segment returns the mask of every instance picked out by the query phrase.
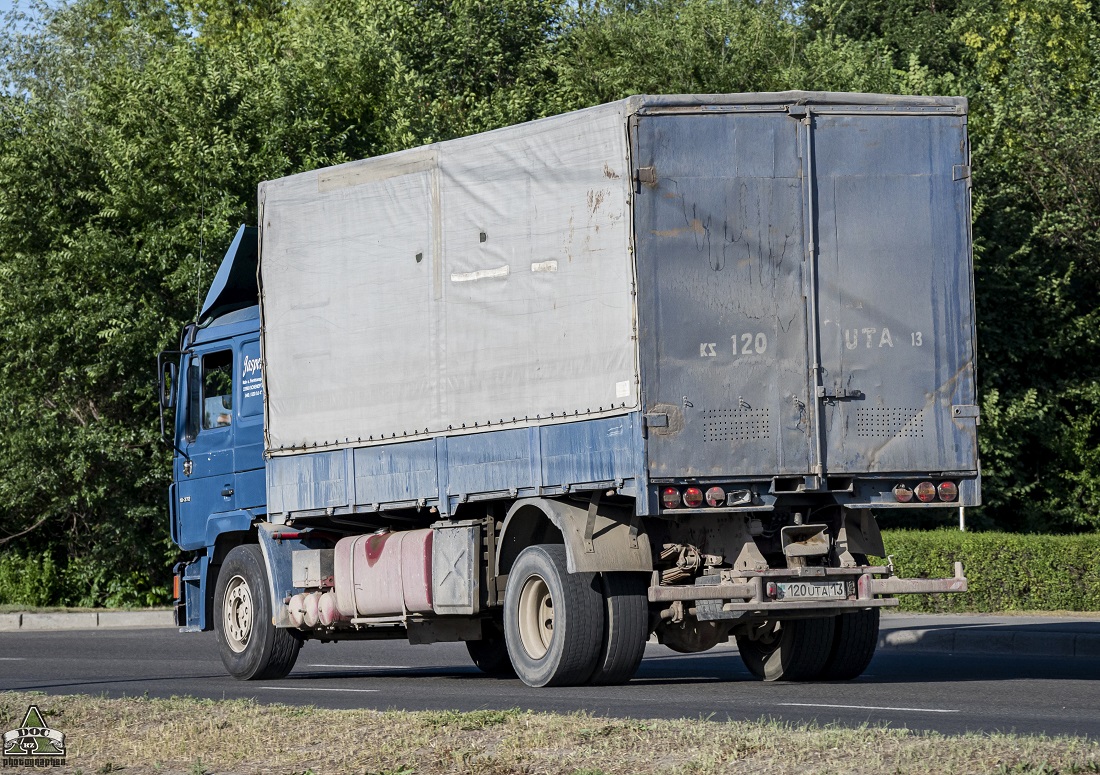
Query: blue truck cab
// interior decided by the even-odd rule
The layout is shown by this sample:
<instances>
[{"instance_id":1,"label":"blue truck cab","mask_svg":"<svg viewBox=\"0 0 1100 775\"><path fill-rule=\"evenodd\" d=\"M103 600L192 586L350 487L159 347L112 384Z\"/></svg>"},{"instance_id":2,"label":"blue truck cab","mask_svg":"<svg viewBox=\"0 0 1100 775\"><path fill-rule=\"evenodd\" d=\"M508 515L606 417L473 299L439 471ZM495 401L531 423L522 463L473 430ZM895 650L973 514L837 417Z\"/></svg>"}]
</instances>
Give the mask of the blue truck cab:
<instances>
[{"instance_id":1,"label":"blue truck cab","mask_svg":"<svg viewBox=\"0 0 1100 775\"><path fill-rule=\"evenodd\" d=\"M240 226L209 291L197 322L185 327L181 339L178 380L164 380L169 389L174 389L176 454L173 463L173 483L170 488L171 538L183 550L194 555L177 570L180 581L177 623L186 631L212 630L208 600L213 591L206 584L212 570L232 547L256 538L254 524L264 518L266 511L265 465L263 453L263 391L256 284L256 228Z\"/></svg>"}]
</instances>

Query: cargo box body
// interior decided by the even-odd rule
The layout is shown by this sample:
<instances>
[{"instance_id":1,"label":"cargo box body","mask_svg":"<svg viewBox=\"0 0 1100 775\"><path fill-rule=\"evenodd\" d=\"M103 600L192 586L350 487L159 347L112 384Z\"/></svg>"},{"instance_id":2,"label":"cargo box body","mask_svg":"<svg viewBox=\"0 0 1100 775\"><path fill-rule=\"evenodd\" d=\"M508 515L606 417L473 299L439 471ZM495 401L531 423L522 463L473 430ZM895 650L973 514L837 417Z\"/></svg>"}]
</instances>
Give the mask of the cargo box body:
<instances>
[{"instance_id":1,"label":"cargo box body","mask_svg":"<svg viewBox=\"0 0 1100 775\"><path fill-rule=\"evenodd\" d=\"M899 476L951 476L959 481L961 506L978 503L972 275L966 102L960 99L791 92L761 95L640 97L461 139L264 183L260 190L260 269L268 509L274 521L300 513L349 513L417 506L452 515L462 502L611 489L636 499L637 514L657 514L662 483L719 481L745 484L753 496L737 508L767 508L785 493L826 492L850 507L896 505L888 491Z\"/></svg>"}]
</instances>

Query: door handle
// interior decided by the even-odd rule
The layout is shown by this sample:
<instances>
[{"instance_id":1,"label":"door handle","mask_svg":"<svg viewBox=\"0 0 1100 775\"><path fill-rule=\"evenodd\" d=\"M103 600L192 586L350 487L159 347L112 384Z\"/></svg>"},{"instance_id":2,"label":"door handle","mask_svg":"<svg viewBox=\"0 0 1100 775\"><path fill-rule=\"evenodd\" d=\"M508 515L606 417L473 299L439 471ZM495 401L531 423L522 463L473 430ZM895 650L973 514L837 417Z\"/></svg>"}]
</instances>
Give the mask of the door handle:
<instances>
[{"instance_id":1,"label":"door handle","mask_svg":"<svg viewBox=\"0 0 1100 775\"><path fill-rule=\"evenodd\" d=\"M231 497L234 493L234 489L230 486L226 485L221 491L221 495L224 497Z\"/></svg>"}]
</instances>

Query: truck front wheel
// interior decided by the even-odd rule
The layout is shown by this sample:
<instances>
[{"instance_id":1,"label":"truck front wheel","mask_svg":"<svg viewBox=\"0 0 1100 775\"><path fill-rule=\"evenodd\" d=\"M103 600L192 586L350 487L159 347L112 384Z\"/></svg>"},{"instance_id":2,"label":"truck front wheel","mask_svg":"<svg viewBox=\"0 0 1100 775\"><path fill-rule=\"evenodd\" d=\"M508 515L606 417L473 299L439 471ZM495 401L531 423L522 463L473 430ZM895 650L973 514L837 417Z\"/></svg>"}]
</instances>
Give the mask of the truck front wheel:
<instances>
[{"instance_id":1,"label":"truck front wheel","mask_svg":"<svg viewBox=\"0 0 1100 775\"><path fill-rule=\"evenodd\" d=\"M215 608L214 624L222 661L229 673L239 680L274 679L285 677L293 667L301 647L301 640L285 629L277 628L272 624L272 603L261 549L254 544L239 546L230 551L221 567L214 598Z\"/></svg>"},{"instance_id":2,"label":"truck front wheel","mask_svg":"<svg viewBox=\"0 0 1100 775\"><path fill-rule=\"evenodd\" d=\"M589 680L596 669L605 635L605 604L599 578L593 573L568 573L564 545L537 545L523 549L508 574L504 605L505 638L510 660L519 678L530 687L577 685Z\"/></svg>"},{"instance_id":3,"label":"truck front wheel","mask_svg":"<svg viewBox=\"0 0 1100 775\"><path fill-rule=\"evenodd\" d=\"M830 656L833 643L834 627L833 618L816 618L776 621L767 621L736 637L739 652L744 663L753 675L766 681L802 681L814 679L820 676Z\"/></svg>"}]
</instances>

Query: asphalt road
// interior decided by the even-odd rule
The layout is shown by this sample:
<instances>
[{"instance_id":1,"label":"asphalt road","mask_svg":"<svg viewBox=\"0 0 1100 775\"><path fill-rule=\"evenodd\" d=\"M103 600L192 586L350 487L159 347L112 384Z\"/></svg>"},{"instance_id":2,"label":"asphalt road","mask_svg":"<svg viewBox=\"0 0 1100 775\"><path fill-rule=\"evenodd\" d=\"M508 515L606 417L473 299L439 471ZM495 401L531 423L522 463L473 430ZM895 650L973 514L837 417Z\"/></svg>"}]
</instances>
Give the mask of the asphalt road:
<instances>
[{"instance_id":1,"label":"asphalt road","mask_svg":"<svg viewBox=\"0 0 1100 775\"><path fill-rule=\"evenodd\" d=\"M696 655L681 655L651 643L635 680L621 687L530 689L518 681L487 678L473 667L462 644L411 645L398 641L305 644L294 670L285 680L241 683L224 674L212 634L182 634L170 629L117 631L0 632L0 690L34 690L57 694L135 695L231 698L337 708L440 709L520 708L562 712L582 710L609 716L645 718L669 717L759 719L763 717L844 725L877 724L948 733L1009 731L1100 738L1100 659L971 655L881 649L864 676L852 682L811 684L756 682L729 645Z\"/></svg>"}]
</instances>

